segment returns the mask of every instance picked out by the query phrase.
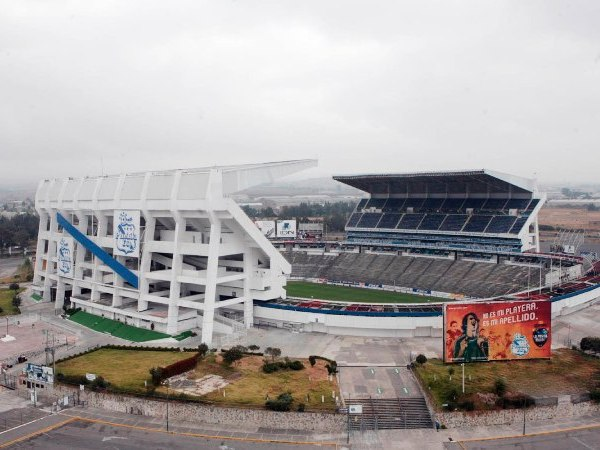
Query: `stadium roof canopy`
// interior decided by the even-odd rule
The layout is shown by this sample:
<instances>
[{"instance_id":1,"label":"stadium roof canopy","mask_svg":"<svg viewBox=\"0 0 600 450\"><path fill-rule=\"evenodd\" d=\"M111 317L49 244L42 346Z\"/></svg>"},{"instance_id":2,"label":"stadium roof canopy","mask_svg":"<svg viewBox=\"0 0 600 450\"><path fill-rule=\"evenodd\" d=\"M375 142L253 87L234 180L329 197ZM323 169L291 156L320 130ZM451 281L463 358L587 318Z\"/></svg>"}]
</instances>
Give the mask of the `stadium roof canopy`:
<instances>
[{"instance_id":1,"label":"stadium roof canopy","mask_svg":"<svg viewBox=\"0 0 600 450\"><path fill-rule=\"evenodd\" d=\"M380 174L346 175L334 176L333 179L371 194L499 194L532 194L535 190L535 180L498 172L482 169L478 170L409 173L399 174Z\"/></svg>"}]
</instances>

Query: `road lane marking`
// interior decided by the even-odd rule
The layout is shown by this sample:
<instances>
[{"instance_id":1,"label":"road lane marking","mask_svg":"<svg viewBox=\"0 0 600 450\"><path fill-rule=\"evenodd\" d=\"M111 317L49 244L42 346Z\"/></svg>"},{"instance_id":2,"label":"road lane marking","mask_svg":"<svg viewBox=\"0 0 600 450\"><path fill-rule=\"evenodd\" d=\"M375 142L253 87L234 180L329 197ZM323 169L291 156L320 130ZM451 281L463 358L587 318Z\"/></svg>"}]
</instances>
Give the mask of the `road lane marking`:
<instances>
[{"instance_id":1,"label":"road lane marking","mask_svg":"<svg viewBox=\"0 0 600 450\"><path fill-rule=\"evenodd\" d=\"M0 448L5 448L17 443L30 439L38 435L48 433L48 432L61 427L69 423L73 422L77 420L74 416L64 421L51 425L47 427L30 433L2 444L0 444Z\"/></svg>"}]
</instances>

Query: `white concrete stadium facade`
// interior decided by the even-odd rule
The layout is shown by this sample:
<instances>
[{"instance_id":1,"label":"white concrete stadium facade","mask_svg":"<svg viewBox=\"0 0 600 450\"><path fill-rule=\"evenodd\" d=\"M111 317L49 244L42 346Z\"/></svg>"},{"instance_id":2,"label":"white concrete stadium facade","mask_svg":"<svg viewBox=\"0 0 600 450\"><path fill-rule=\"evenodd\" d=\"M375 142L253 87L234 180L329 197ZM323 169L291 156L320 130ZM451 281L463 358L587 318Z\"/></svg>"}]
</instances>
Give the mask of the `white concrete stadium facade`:
<instances>
[{"instance_id":1,"label":"white concrete stadium facade","mask_svg":"<svg viewBox=\"0 0 600 450\"><path fill-rule=\"evenodd\" d=\"M55 290L55 309L62 310L65 294L69 292L72 304L89 312L125 322L132 325L172 334L201 327L203 342L210 344L217 329L227 332L240 323L221 314L225 309L243 311L243 325L250 328L253 323L253 300L266 300L285 297L286 276L291 272L291 266L228 195L316 165L316 160L297 160L262 164L138 173L107 176L42 180L37 189L35 202L40 221L33 287L49 302Z\"/></svg>"}]
</instances>

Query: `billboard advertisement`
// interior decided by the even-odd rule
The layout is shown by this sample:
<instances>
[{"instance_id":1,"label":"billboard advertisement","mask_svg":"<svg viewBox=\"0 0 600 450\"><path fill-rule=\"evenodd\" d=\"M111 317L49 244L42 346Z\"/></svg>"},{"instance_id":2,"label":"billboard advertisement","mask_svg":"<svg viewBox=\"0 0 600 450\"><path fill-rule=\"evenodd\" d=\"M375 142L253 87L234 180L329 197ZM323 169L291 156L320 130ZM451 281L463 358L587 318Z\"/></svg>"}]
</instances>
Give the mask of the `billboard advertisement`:
<instances>
[{"instance_id":1,"label":"billboard advertisement","mask_svg":"<svg viewBox=\"0 0 600 450\"><path fill-rule=\"evenodd\" d=\"M74 241L72 237L64 236L58 240L57 245L57 270L59 275L66 277L73 278L74 276Z\"/></svg>"},{"instance_id":2,"label":"billboard advertisement","mask_svg":"<svg viewBox=\"0 0 600 450\"><path fill-rule=\"evenodd\" d=\"M296 220L294 219L292 220L283 220L277 221L277 237L292 238L296 238L297 233L296 232Z\"/></svg>"},{"instance_id":3,"label":"billboard advertisement","mask_svg":"<svg viewBox=\"0 0 600 450\"><path fill-rule=\"evenodd\" d=\"M551 303L547 301L497 301L493 302L479 302L446 304L444 308L444 363L468 363L482 361L493 361L521 359L551 358Z\"/></svg>"},{"instance_id":4,"label":"billboard advertisement","mask_svg":"<svg viewBox=\"0 0 600 450\"><path fill-rule=\"evenodd\" d=\"M256 225L263 234L265 236L268 238L272 238L275 237L276 233L275 221L255 221Z\"/></svg>"},{"instance_id":5,"label":"billboard advertisement","mask_svg":"<svg viewBox=\"0 0 600 450\"><path fill-rule=\"evenodd\" d=\"M43 366L31 363L27 363L26 368L25 366L24 371L29 381L45 383L53 383L53 371L52 367Z\"/></svg>"},{"instance_id":6,"label":"billboard advertisement","mask_svg":"<svg viewBox=\"0 0 600 450\"><path fill-rule=\"evenodd\" d=\"M114 244L113 255L127 256L134 257L139 257L140 225L140 211L136 210L115 210L113 218L113 230Z\"/></svg>"}]
</instances>

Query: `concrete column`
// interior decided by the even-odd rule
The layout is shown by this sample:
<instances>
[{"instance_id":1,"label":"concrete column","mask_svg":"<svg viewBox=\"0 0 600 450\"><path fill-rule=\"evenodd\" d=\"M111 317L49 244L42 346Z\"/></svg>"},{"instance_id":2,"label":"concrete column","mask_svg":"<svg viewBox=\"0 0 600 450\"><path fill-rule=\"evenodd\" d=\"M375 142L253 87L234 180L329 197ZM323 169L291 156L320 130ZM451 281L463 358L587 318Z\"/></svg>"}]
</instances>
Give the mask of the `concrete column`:
<instances>
[{"instance_id":1,"label":"concrete column","mask_svg":"<svg viewBox=\"0 0 600 450\"><path fill-rule=\"evenodd\" d=\"M178 323L179 308L178 304L180 296L180 282L176 280L178 275L181 274L183 257L179 250L179 246L186 227L185 219L178 215L174 217L176 221L175 226L173 248L173 258L171 270L171 274L169 300L168 312L167 333L170 334L176 334L178 331L177 327Z\"/></svg>"},{"instance_id":2,"label":"concrete column","mask_svg":"<svg viewBox=\"0 0 600 450\"><path fill-rule=\"evenodd\" d=\"M51 292L52 282L50 275L57 275L57 270L55 266L56 263L52 261L56 256L58 233L58 225L56 217L56 211L52 210L49 214L50 224L50 236L48 242L48 248L46 270L46 276L44 282L44 286L43 295L44 301L51 301Z\"/></svg>"},{"instance_id":3,"label":"concrete column","mask_svg":"<svg viewBox=\"0 0 600 450\"><path fill-rule=\"evenodd\" d=\"M91 292L91 301L97 301L100 299L101 293L98 288L98 283L102 283L104 274L105 273L100 270L99 266L102 265L102 261L94 255L93 259L94 265L92 276L93 282ZM96 236L106 236L107 220L106 216L97 215L98 226ZM90 225L93 234L93 217L89 217L92 222ZM90 238L95 241L97 240L92 237ZM114 274L113 277L117 277Z\"/></svg>"},{"instance_id":4,"label":"concrete column","mask_svg":"<svg viewBox=\"0 0 600 450\"><path fill-rule=\"evenodd\" d=\"M40 219L39 223L38 232L38 236L40 236L38 239L36 249L36 259L34 269L34 276L33 283L39 285L41 282L41 277L43 269L43 256L45 256L44 250L45 246L45 240L41 238L42 234L47 231L47 225L49 220L49 216L46 211L38 211Z\"/></svg>"},{"instance_id":5,"label":"concrete column","mask_svg":"<svg viewBox=\"0 0 600 450\"><path fill-rule=\"evenodd\" d=\"M207 266L207 283L205 289L204 309L202 325L202 342L210 346L212 344L214 321L214 308L216 300L216 289L218 269L218 263L221 234L221 220L212 213L208 213L211 223L210 236Z\"/></svg>"},{"instance_id":6,"label":"concrete column","mask_svg":"<svg viewBox=\"0 0 600 450\"><path fill-rule=\"evenodd\" d=\"M58 278L57 287L55 305L55 311L59 311L62 310L64 304L65 290L65 283L61 277Z\"/></svg>"},{"instance_id":7,"label":"concrete column","mask_svg":"<svg viewBox=\"0 0 600 450\"><path fill-rule=\"evenodd\" d=\"M76 251L75 263L74 272L74 279L72 291L72 296L79 296L81 293L81 288L80 283L76 280L83 280L83 269L82 265L85 260L86 248L81 244L78 241L74 240L74 243ZM76 215L79 222L77 228L81 233L86 234L86 215L82 212L76 213Z\"/></svg>"},{"instance_id":8,"label":"concrete column","mask_svg":"<svg viewBox=\"0 0 600 450\"><path fill-rule=\"evenodd\" d=\"M245 276L243 283L244 309L244 323L246 328L251 328L253 325L253 299L251 293L250 285L252 276L255 269L255 253L251 247L248 251L244 253L243 269Z\"/></svg>"},{"instance_id":9,"label":"concrete column","mask_svg":"<svg viewBox=\"0 0 600 450\"><path fill-rule=\"evenodd\" d=\"M139 278L139 286L140 298L138 302L138 312L148 310L148 301L142 300L142 296L149 294L149 283L146 277L146 273L150 272L152 257L152 253L147 248L147 243L154 241L154 236L156 224L156 219L150 215L147 211L143 211L146 225L144 235L144 242L138 276Z\"/></svg>"}]
</instances>

